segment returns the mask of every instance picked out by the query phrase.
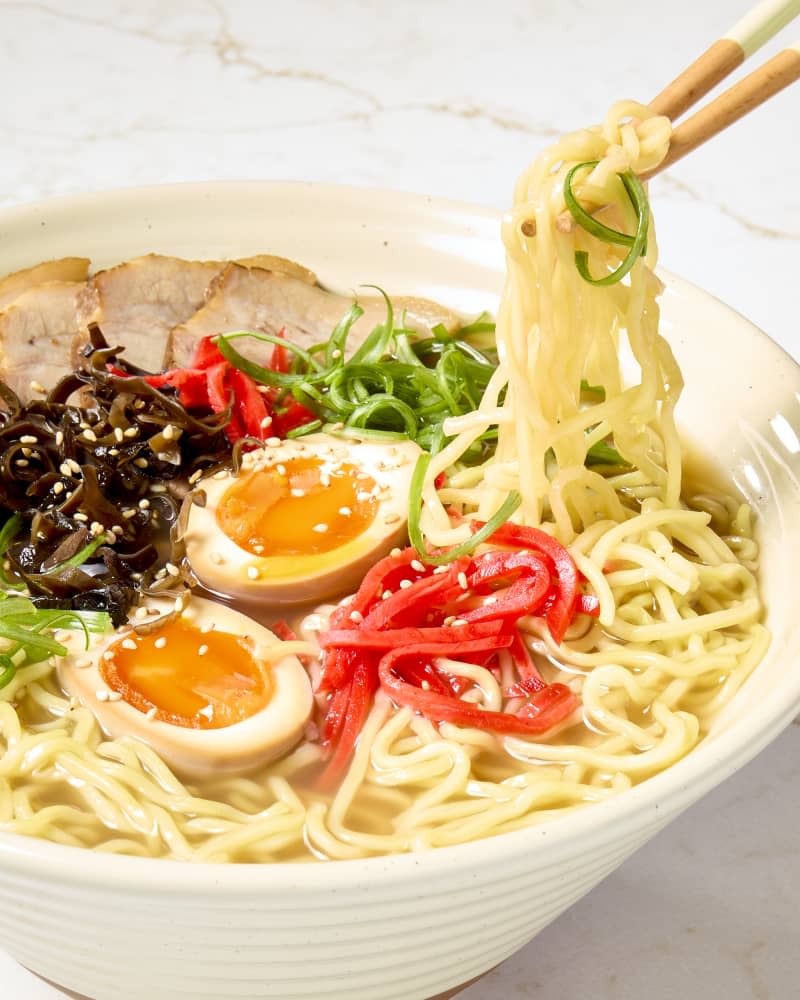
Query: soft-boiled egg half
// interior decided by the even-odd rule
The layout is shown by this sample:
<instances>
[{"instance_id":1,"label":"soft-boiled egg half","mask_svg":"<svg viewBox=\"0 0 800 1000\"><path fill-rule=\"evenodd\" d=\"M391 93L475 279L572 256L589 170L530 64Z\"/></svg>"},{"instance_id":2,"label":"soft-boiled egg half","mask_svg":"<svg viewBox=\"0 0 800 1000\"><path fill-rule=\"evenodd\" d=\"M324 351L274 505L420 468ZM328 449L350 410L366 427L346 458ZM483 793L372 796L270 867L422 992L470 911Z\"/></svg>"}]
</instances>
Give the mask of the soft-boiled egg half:
<instances>
[{"instance_id":1,"label":"soft-boiled egg half","mask_svg":"<svg viewBox=\"0 0 800 1000\"><path fill-rule=\"evenodd\" d=\"M184 537L187 560L200 583L208 590L230 598L259 605L307 603L356 589L368 568L397 545L405 542L410 482L420 449L414 442L353 442L321 434L290 440L269 439L264 448L245 455L239 473L218 472L196 484L205 494L205 506L192 505Z\"/></svg>"},{"instance_id":2,"label":"soft-boiled egg half","mask_svg":"<svg viewBox=\"0 0 800 1000\"><path fill-rule=\"evenodd\" d=\"M66 693L90 708L109 737L134 736L145 742L179 773L197 777L220 772L244 772L287 753L302 736L312 709L312 688L306 671L295 654L300 644L286 643L244 614L208 600L192 597L178 615L162 616L163 604L144 604L134 620L138 626L153 618L144 635L129 626L110 635L95 637L89 651L84 649L83 636L73 632L65 642L69 654L58 661L59 680Z\"/></svg>"}]
</instances>

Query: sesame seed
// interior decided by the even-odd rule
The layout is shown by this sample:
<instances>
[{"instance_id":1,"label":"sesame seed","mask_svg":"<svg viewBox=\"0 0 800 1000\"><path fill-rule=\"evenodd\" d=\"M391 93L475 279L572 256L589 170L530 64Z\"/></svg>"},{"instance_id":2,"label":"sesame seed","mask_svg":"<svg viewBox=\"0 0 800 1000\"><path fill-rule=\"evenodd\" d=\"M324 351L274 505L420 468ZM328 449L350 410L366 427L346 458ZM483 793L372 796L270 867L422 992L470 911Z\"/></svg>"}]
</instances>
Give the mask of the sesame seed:
<instances>
[{"instance_id":1,"label":"sesame seed","mask_svg":"<svg viewBox=\"0 0 800 1000\"><path fill-rule=\"evenodd\" d=\"M121 647L128 650L136 650L137 648L136 643L133 639L127 638L122 640Z\"/></svg>"},{"instance_id":2,"label":"sesame seed","mask_svg":"<svg viewBox=\"0 0 800 1000\"><path fill-rule=\"evenodd\" d=\"M179 614L183 612L185 606L183 597L180 596L175 599L174 604L174 608L175 612Z\"/></svg>"},{"instance_id":3,"label":"sesame seed","mask_svg":"<svg viewBox=\"0 0 800 1000\"><path fill-rule=\"evenodd\" d=\"M349 615L350 620L355 623L359 624L363 622L364 618L363 614L357 610L353 610Z\"/></svg>"},{"instance_id":4,"label":"sesame seed","mask_svg":"<svg viewBox=\"0 0 800 1000\"><path fill-rule=\"evenodd\" d=\"M133 460L133 465L137 467L142 469L147 468L148 462L146 458L139 456Z\"/></svg>"},{"instance_id":5,"label":"sesame seed","mask_svg":"<svg viewBox=\"0 0 800 1000\"><path fill-rule=\"evenodd\" d=\"M322 474L320 477L320 484L326 488L330 486L331 480L330 476L326 474Z\"/></svg>"},{"instance_id":6,"label":"sesame seed","mask_svg":"<svg viewBox=\"0 0 800 1000\"><path fill-rule=\"evenodd\" d=\"M28 460L24 458L20 459L17 459L15 464L20 467L26 467L30 464Z\"/></svg>"},{"instance_id":7,"label":"sesame seed","mask_svg":"<svg viewBox=\"0 0 800 1000\"><path fill-rule=\"evenodd\" d=\"M154 721L157 714L157 707L152 707L145 713L145 717L147 721Z\"/></svg>"},{"instance_id":8,"label":"sesame seed","mask_svg":"<svg viewBox=\"0 0 800 1000\"><path fill-rule=\"evenodd\" d=\"M47 391L41 383L36 380L31 380L30 385L30 390L33 392L42 394Z\"/></svg>"},{"instance_id":9,"label":"sesame seed","mask_svg":"<svg viewBox=\"0 0 800 1000\"><path fill-rule=\"evenodd\" d=\"M138 399L133 403L134 409L140 410L144 408L145 404L144 400Z\"/></svg>"},{"instance_id":10,"label":"sesame seed","mask_svg":"<svg viewBox=\"0 0 800 1000\"><path fill-rule=\"evenodd\" d=\"M331 425L330 430L335 432L343 430L345 426L344 422L339 421Z\"/></svg>"},{"instance_id":11,"label":"sesame seed","mask_svg":"<svg viewBox=\"0 0 800 1000\"><path fill-rule=\"evenodd\" d=\"M167 488L164 484L156 483L150 486L151 493L157 494L161 494L167 492Z\"/></svg>"},{"instance_id":12,"label":"sesame seed","mask_svg":"<svg viewBox=\"0 0 800 1000\"><path fill-rule=\"evenodd\" d=\"M364 503L372 498L371 492L362 490L357 492L356 497L356 501Z\"/></svg>"},{"instance_id":13,"label":"sesame seed","mask_svg":"<svg viewBox=\"0 0 800 1000\"><path fill-rule=\"evenodd\" d=\"M192 485L199 481L202 476L202 470L199 469L190 475L188 482Z\"/></svg>"},{"instance_id":14,"label":"sesame seed","mask_svg":"<svg viewBox=\"0 0 800 1000\"><path fill-rule=\"evenodd\" d=\"M164 567L171 576L176 577L180 575L180 570L175 564L171 562L167 562Z\"/></svg>"},{"instance_id":15,"label":"sesame seed","mask_svg":"<svg viewBox=\"0 0 800 1000\"><path fill-rule=\"evenodd\" d=\"M462 571L458 574L457 579L459 586L464 590L468 590L468 583L467 578L465 572Z\"/></svg>"},{"instance_id":16,"label":"sesame seed","mask_svg":"<svg viewBox=\"0 0 800 1000\"><path fill-rule=\"evenodd\" d=\"M56 446L62 446L64 438L63 432L59 430L56 434L55 439Z\"/></svg>"},{"instance_id":17,"label":"sesame seed","mask_svg":"<svg viewBox=\"0 0 800 1000\"><path fill-rule=\"evenodd\" d=\"M498 597L494 595L490 595L483 600L483 605L491 605L497 603Z\"/></svg>"},{"instance_id":18,"label":"sesame seed","mask_svg":"<svg viewBox=\"0 0 800 1000\"><path fill-rule=\"evenodd\" d=\"M108 545L114 544L117 540L117 535L115 535L113 531L108 531L105 537Z\"/></svg>"},{"instance_id":19,"label":"sesame seed","mask_svg":"<svg viewBox=\"0 0 800 1000\"><path fill-rule=\"evenodd\" d=\"M83 522L88 522L89 518L85 513L80 512L76 512L73 516L76 521Z\"/></svg>"},{"instance_id":20,"label":"sesame seed","mask_svg":"<svg viewBox=\"0 0 800 1000\"><path fill-rule=\"evenodd\" d=\"M328 531L328 525L325 523L321 523L314 525L312 530L318 533L324 533Z\"/></svg>"},{"instance_id":21,"label":"sesame seed","mask_svg":"<svg viewBox=\"0 0 800 1000\"><path fill-rule=\"evenodd\" d=\"M122 515L124 519L129 520L136 516L137 510L132 508L128 508L122 511Z\"/></svg>"},{"instance_id":22,"label":"sesame seed","mask_svg":"<svg viewBox=\"0 0 800 1000\"><path fill-rule=\"evenodd\" d=\"M438 566L433 569L433 575L440 575L449 571L449 567L445 565L441 565L443 566Z\"/></svg>"},{"instance_id":23,"label":"sesame seed","mask_svg":"<svg viewBox=\"0 0 800 1000\"><path fill-rule=\"evenodd\" d=\"M344 506L340 508L338 512L341 516L348 517L352 515L352 511L348 506Z\"/></svg>"},{"instance_id":24,"label":"sesame seed","mask_svg":"<svg viewBox=\"0 0 800 1000\"><path fill-rule=\"evenodd\" d=\"M92 665L92 661L90 657L81 657L75 661L75 667L79 669L86 669Z\"/></svg>"},{"instance_id":25,"label":"sesame seed","mask_svg":"<svg viewBox=\"0 0 800 1000\"><path fill-rule=\"evenodd\" d=\"M161 568L156 572L155 577L156 580L161 580L165 578L167 574L165 569Z\"/></svg>"},{"instance_id":26,"label":"sesame seed","mask_svg":"<svg viewBox=\"0 0 800 1000\"><path fill-rule=\"evenodd\" d=\"M142 620L148 617L148 609L144 607L138 607L134 613L134 617L138 620Z\"/></svg>"},{"instance_id":27,"label":"sesame seed","mask_svg":"<svg viewBox=\"0 0 800 1000\"><path fill-rule=\"evenodd\" d=\"M277 473L281 476L286 476L287 473L286 466L282 464L279 464L275 466Z\"/></svg>"},{"instance_id":28,"label":"sesame seed","mask_svg":"<svg viewBox=\"0 0 800 1000\"><path fill-rule=\"evenodd\" d=\"M96 692L96 697L98 701L103 702L108 701L109 697L109 693L108 689L98 689Z\"/></svg>"},{"instance_id":29,"label":"sesame seed","mask_svg":"<svg viewBox=\"0 0 800 1000\"><path fill-rule=\"evenodd\" d=\"M420 685L422 689L427 691L430 690L430 682L427 680L423 680Z\"/></svg>"},{"instance_id":30,"label":"sesame seed","mask_svg":"<svg viewBox=\"0 0 800 1000\"><path fill-rule=\"evenodd\" d=\"M124 534L124 528L120 525L113 525L111 531L116 536L120 536Z\"/></svg>"},{"instance_id":31,"label":"sesame seed","mask_svg":"<svg viewBox=\"0 0 800 1000\"><path fill-rule=\"evenodd\" d=\"M278 447L281 443L281 438L274 436L272 436L266 439L265 444L270 447Z\"/></svg>"},{"instance_id":32,"label":"sesame seed","mask_svg":"<svg viewBox=\"0 0 800 1000\"><path fill-rule=\"evenodd\" d=\"M80 429L83 430L88 429L90 428L90 424L86 421L81 421L79 424Z\"/></svg>"},{"instance_id":33,"label":"sesame seed","mask_svg":"<svg viewBox=\"0 0 800 1000\"><path fill-rule=\"evenodd\" d=\"M122 694L117 691L112 690L108 692L108 702L117 702L122 700Z\"/></svg>"},{"instance_id":34,"label":"sesame seed","mask_svg":"<svg viewBox=\"0 0 800 1000\"><path fill-rule=\"evenodd\" d=\"M115 448L110 448L108 452L109 456L116 457L120 454L119 449Z\"/></svg>"},{"instance_id":35,"label":"sesame seed","mask_svg":"<svg viewBox=\"0 0 800 1000\"><path fill-rule=\"evenodd\" d=\"M260 422L260 428L265 429L269 427L272 423L273 419L271 416L265 416Z\"/></svg>"},{"instance_id":36,"label":"sesame seed","mask_svg":"<svg viewBox=\"0 0 800 1000\"><path fill-rule=\"evenodd\" d=\"M220 470L214 473L212 478L217 481L221 481L228 478L229 474L227 470Z\"/></svg>"},{"instance_id":37,"label":"sesame seed","mask_svg":"<svg viewBox=\"0 0 800 1000\"><path fill-rule=\"evenodd\" d=\"M409 589L412 585L412 581L408 579L402 579L399 584L400 589Z\"/></svg>"},{"instance_id":38,"label":"sesame seed","mask_svg":"<svg viewBox=\"0 0 800 1000\"><path fill-rule=\"evenodd\" d=\"M223 562L223 557L219 552L213 551L209 554L209 558L212 563L216 565L221 565Z\"/></svg>"},{"instance_id":39,"label":"sesame seed","mask_svg":"<svg viewBox=\"0 0 800 1000\"><path fill-rule=\"evenodd\" d=\"M411 568L418 572L424 572L425 568L421 561L415 559L410 563Z\"/></svg>"},{"instance_id":40,"label":"sesame seed","mask_svg":"<svg viewBox=\"0 0 800 1000\"><path fill-rule=\"evenodd\" d=\"M254 566L249 566L247 569L247 575L251 580L255 580L259 578L260 573L258 568Z\"/></svg>"},{"instance_id":41,"label":"sesame seed","mask_svg":"<svg viewBox=\"0 0 800 1000\"><path fill-rule=\"evenodd\" d=\"M209 649L208 645L203 644L198 647L198 656L203 656L207 654Z\"/></svg>"},{"instance_id":42,"label":"sesame seed","mask_svg":"<svg viewBox=\"0 0 800 1000\"><path fill-rule=\"evenodd\" d=\"M87 440L93 442L97 442L97 437L93 430L86 428L83 432L83 437Z\"/></svg>"},{"instance_id":43,"label":"sesame seed","mask_svg":"<svg viewBox=\"0 0 800 1000\"><path fill-rule=\"evenodd\" d=\"M150 505L150 501L145 498L139 501L138 506L141 510L145 510L149 509Z\"/></svg>"},{"instance_id":44,"label":"sesame seed","mask_svg":"<svg viewBox=\"0 0 800 1000\"><path fill-rule=\"evenodd\" d=\"M393 592L392 591L387 589L382 594L382 600L386 600L391 597Z\"/></svg>"},{"instance_id":45,"label":"sesame seed","mask_svg":"<svg viewBox=\"0 0 800 1000\"><path fill-rule=\"evenodd\" d=\"M393 558L398 558L402 554L402 550L398 547L393 547L390 552L390 556Z\"/></svg>"},{"instance_id":46,"label":"sesame seed","mask_svg":"<svg viewBox=\"0 0 800 1000\"><path fill-rule=\"evenodd\" d=\"M20 438L20 443L27 445L30 444L38 444L38 438L33 435L22 435Z\"/></svg>"},{"instance_id":47,"label":"sesame seed","mask_svg":"<svg viewBox=\"0 0 800 1000\"><path fill-rule=\"evenodd\" d=\"M124 436L123 431L119 426L114 429L114 437L117 442L122 443L124 440Z\"/></svg>"},{"instance_id":48,"label":"sesame seed","mask_svg":"<svg viewBox=\"0 0 800 1000\"><path fill-rule=\"evenodd\" d=\"M124 438L131 439L137 436L139 432L137 426L132 426L125 429L123 433Z\"/></svg>"},{"instance_id":49,"label":"sesame seed","mask_svg":"<svg viewBox=\"0 0 800 1000\"><path fill-rule=\"evenodd\" d=\"M61 474L67 477L71 476L72 472L71 468L68 462L64 461L59 467Z\"/></svg>"},{"instance_id":50,"label":"sesame seed","mask_svg":"<svg viewBox=\"0 0 800 1000\"><path fill-rule=\"evenodd\" d=\"M292 497L301 497L305 496L305 490L297 488L292 488L290 491Z\"/></svg>"},{"instance_id":51,"label":"sesame seed","mask_svg":"<svg viewBox=\"0 0 800 1000\"><path fill-rule=\"evenodd\" d=\"M457 627L464 626L469 624L468 621L462 618L457 618L451 622L451 627Z\"/></svg>"},{"instance_id":52,"label":"sesame seed","mask_svg":"<svg viewBox=\"0 0 800 1000\"><path fill-rule=\"evenodd\" d=\"M175 428L172 424L168 424L163 428L162 435L165 440L173 440L175 436Z\"/></svg>"},{"instance_id":53,"label":"sesame seed","mask_svg":"<svg viewBox=\"0 0 800 1000\"><path fill-rule=\"evenodd\" d=\"M112 650L108 650L103 653L103 658L107 663L114 659L114 654Z\"/></svg>"},{"instance_id":54,"label":"sesame seed","mask_svg":"<svg viewBox=\"0 0 800 1000\"><path fill-rule=\"evenodd\" d=\"M166 645L167 641L166 637L161 636L156 639L154 643L155 648L159 649L163 649Z\"/></svg>"},{"instance_id":55,"label":"sesame seed","mask_svg":"<svg viewBox=\"0 0 800 1000\"><path fill-rule=\"evenodd\" d=\"M396 513L389 513L384 518L384 524L389 525L396 523L402 520L401 516Z\"/></svg>"},{"instance_id":56,"label":"sesame seed","mask_svg":"<svg viewBox=\"0 0 800 1000\"><path fill-rule=\"evenodd\" d=\"M259 544L260 545L254 545L253 548L254 553L259 555L263 554L265 548L264 546Z\"/></svg>"},{"instance_id":57,"label":"sesame seed","mask_svg":"<svg viewBox=\"0 0 800 1000\"><path fill-rule=\"evenodd\" d=\"M91 532L96 538L105 533L105 526L97 521L93 521L90 526Z\"/></svg>"},{"instance_id":58,"label":"sesame seed","mask_svg":"<svg viewBox=\"0 0 800 1000\"><path fill-rule=\"evenodd\" d=\"M208 622L202 626L200 630L202 634L207 634L214 630L215 626L215 622Z\"/></svg>"},{"instance_id":59,"label":"sesame seed","mask_svg":"<svg viewBox=\"0 0 800 1000\"><path fill-rule=\"evenodd\" d=\"M451 615L446 617L443 621L443 626L447 627L451 626L456 619L456 616Z\"/></svg>"},{"instance_id":60,"label":"sesame seed","mask_svg":"<svg viewBox=\"0 0 800 1000\"><path fill-rule=\"evenodd\" d=\"M259 385L256 387L258 392L264 394L268 393L270 389L270 387L265 385Z\"/></svg>"},{"instance_id":61,"label":"sesame seed","mask_svg":"<svg viewBox=\"0 0 800 1000\"><path fill-rule=\"evenodd\" d=\"M342 357L342 352L341 350L337 348L332 351L331 356L334 359L338 359Z\"/></svg>"}]
</instances>

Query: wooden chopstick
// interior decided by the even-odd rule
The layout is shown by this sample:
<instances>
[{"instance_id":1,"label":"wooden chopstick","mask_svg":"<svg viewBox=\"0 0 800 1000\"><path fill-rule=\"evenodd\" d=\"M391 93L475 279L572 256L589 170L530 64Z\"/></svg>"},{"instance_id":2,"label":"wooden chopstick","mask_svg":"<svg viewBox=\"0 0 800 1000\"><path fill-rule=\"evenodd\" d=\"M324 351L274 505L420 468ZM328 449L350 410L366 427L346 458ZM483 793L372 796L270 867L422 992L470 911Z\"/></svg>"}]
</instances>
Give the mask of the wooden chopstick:
<instances>
[{"instance_id":1,"label":"wooden chopstick","mask_svg":"<svg viewBox=\"0 0 800 1000\"><path fill-rule=\"evenodd\" d=\"M783 50L755 71L744 78L677 127L672 134L667 155L657 167L642 176L643 181L649 179L668 167L788 86L800 78L800 40L796 45Z\"/></svg>"},{"instance_id":2,"label":"wooden chopstick","mask_svg":"<svg viewBox=\"0 0 800 1000\"><path fill-rule=\"evenodd\" d=\"M762 0L657 95L649 104L656 113L675 120L696 103L791 21L800 14L800 0Z\"/></svg>"},{"instance_id":3,"label":"wooden chopstick","mask_svg":"<svg viewBox=\"0 0 800 1000\"><path fill-rule=\"evenodd\" d=\"M762 0L658 94L649 104L653 110L674 120L695 104L778 32L800 14L800 0ZM687 120L676 127L672 134L668 154L659 166L641 176L643 180L648 180L800 78L800 42L782 51ZM576 227L570 212L564 212L556 219L556 228L562 232L570 232ZM528 236L536 235L536 220L527 220L521 224L523 233Z\"/></svg>"}]
</instances>

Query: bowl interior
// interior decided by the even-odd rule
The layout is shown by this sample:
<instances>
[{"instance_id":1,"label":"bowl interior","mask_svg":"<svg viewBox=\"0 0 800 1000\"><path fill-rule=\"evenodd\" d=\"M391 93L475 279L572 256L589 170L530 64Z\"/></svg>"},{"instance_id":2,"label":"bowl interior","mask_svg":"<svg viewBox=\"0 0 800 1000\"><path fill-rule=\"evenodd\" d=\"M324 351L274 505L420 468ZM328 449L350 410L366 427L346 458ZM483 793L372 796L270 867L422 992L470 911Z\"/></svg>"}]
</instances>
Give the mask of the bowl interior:
<instances>
[{"instance_id":1,"label":"bowl interior","mask_svg":"<svg viewBox=\"0 0 800 1000\"><path fill-rule=\"evenodd\" d=\"M97 269L149 251L199 258L234 257L265 251L291 257L316 270L324 283L345 291L368 281L390 291L426 295L469 314L496 307L504 273L498 218L490 210L412 195L298 183L252 183L164 186L65 199L8 210L0 215L0 274L57 256L86 255ZM800 562L800 370L782 350L738 314L681 279L664 274L667 287L662 301L663 327L683 369L687 386L679 408L679 423L700 449L734 480L758 514L763 552L763 586L773 640L769 654L718 720L710 737L682 762L618 798L551 822L553 842L565 841L640 809L657 809L669 799L673 811L684 807L749 759L781 730L800 706L800 618L795 611L789 571ZM444 854L461 861L492 855L491 841L436 852L441 867ZM379 862L400 876L413 861L400 857L326 866L321 878L336 879L331 869ZM524 850L528 831L504 835L509 850ZM19 856L36 849L17 838L0 837ZM103 858L103 864L133 869L138 859ZM66 848L38 845L55 860Z\"/></svg>"}]
</instances>

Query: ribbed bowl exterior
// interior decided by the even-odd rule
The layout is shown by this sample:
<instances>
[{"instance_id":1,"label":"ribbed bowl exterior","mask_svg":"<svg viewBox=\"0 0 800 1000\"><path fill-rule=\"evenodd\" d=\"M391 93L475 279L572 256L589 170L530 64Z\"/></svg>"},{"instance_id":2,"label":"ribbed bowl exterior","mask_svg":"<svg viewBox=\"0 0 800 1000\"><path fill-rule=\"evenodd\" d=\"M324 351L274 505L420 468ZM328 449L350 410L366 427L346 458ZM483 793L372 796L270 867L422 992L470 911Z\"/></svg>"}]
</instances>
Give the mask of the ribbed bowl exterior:
<instances>
[{"instance_id":1,"label":"ribbed bowl exterior","mask_svg":"<svg viewBox=\"0 0 800 1000\"><path fill-rule=\"evenodd\" d=\"M96 1000L263 998L287 1000L422 1000L466 981L501 962L613 870L669 819L659 815L657 820L588 852L582 844L555 862L546 850L532 856L498 857L495 867L474 871L469 864L438 879L434 870L422 879L410 879L385 891L378 868L373 881L354 882L351 887L327 892L311 886L256 895L213 885L177 899L151 884L119 892L113 885L63 886L6 868L0 874L0 941L16 959L43 976Z\"/></svg>"},{"instance_id":2,"label":"ribbed bowl exterior","mask_svg":"<svg viewBox=\"0 0 800 1000\"><path fill-rule=\"evenodd\" d=\"M97 1000L276 998L283 1000L419 1000L465 983L514 952L688 806L756 755L800 711L800 622L792 580L800 563L800 378L796 363L744 319L682 280L664 275L663 324L687 379L679 419L736 482L759 515L763 588L771 650L698 747L678 764L622 794L541 825L461 846L412 855L320 864L263 866L203 865L105 855L0 833L0 944L22 963L55 982ZM502 283L503 259L496 215L485 209L412 195L313 185L252 182L143 188L54 201L0 212L0 274L44 260L81 252L101 267L152 250L195 258L234 258L268 250L302 260L331 284L346 289L362 279L392 290L425 295L470 311L494 307ZM726 392L708 392L710 371Z\"/></svg>"}]
</instances>

